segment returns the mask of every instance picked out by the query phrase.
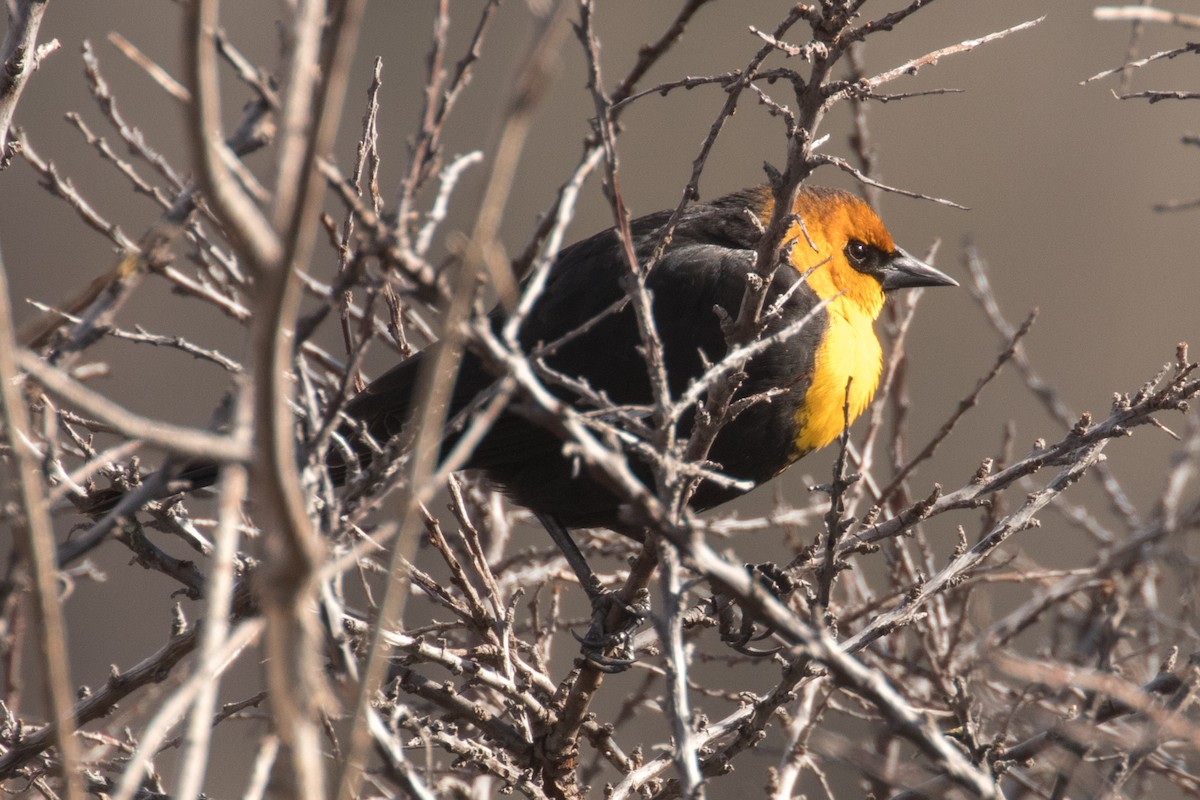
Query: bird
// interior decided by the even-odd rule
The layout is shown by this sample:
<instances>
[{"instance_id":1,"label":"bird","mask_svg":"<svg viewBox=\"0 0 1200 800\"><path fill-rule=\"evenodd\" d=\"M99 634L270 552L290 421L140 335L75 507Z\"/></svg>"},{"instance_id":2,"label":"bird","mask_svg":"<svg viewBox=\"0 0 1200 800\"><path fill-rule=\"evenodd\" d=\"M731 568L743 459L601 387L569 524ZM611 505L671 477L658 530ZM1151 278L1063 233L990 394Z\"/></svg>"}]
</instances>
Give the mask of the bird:
<instances>
[{"instance_id":1,"label":"bird","mask_svg":"<svg viewBox=\"0 0 1200 800\"><path fill-rule=\"evenodd\" d=\"M921 286L955 286L957 281L899 248L875 211L855 194L830 188L803 187L796 196L784 263L770 275L760 338L771 342L742 366L744 375L732 401L748 400L717 434L706 457L711 469L730 480L702 480L690 498L691 509L702 513L772 479L802 457L831 443L869 405L880 379L884 355L873 326L890 291ZM666 246L653 258L673 211L653 213L630 221L630 247L640 266L650 264L644 280L661 349L669 397L678 398L729 349L722 322L736 317L750 276L755 272L756 249L775 206L770 186L757 186L686 207L676 219ZM625 408L630 414L653 407L654 392L644 358L645 344L625 287L629 268L620 234L611 228L562 249L550 267L541 290L520 322L516 340L525 353L534 355L546 374L562 377L550 387L559 399L585 414ZM606 528L640 541L643 531L622 512L622 498L589 472L555 433L511 409L497 418L462 464L541 519L593 598L600 589L568 531L584 528ZM396 365L347 402L344 411L380 442L401 434L413 411L418 374L430 351L423 351ZM478 354L466 350L451 393L447 419L473 408L497 378ZM630 469L652 489L652 465L633 447L626 447ZM678 432L685 440L696 415L681 416ZM443 454L457 442L460 430L443 439ZM491 320L497 330L509 319L500 309Z\"/></svg>"},{"instance_id":2,"label":"bird","mask_svg":"<svg viewBox=\"0 0 1200 800\"><path fill-rule=\"evenodd\" d=\"M800 222L793 226L788 263L771 277L766 306L783 302L762 329L762 338L776 334L812 312L810 324L749 360L737 398L764 395L721 430L708 455L724 475L758 486L804 456L834 441L843 431L847 399L852 423L873 399L882 369L882 347L872 327L890 291L919 286L957 286L957 281L898 248L876 213L858 197L841 190L804 188L793 209ZM686 209L673 229L671 241L646 277L670 391L677 397L724 355L727 347L721 321L736 316L773 203L770 189L762 185ZM548 370L577 380L618 407L646 407L654 401L633 309L616 307L626 296L623 279L627 271L618 232L611 228L563 249L551 267L543 289L519 328L518 342L528 354L550 346L589 323L595 323L541 358ZM640 534L620 519L620 500L602 484L582 474L556 435L519 414L505 413L491 426L465 463L522 506L571 528L607 528L637 539ZM428 352L423 350L384 373L348 402L343 410L381 443L400 433L413 410L418 373ZM470 350L464 356L446 415L453 419L498 379ZM631 221L633 251L640 261L648 260L672 212L662 211ZM691 507L702 512L746 492L730 484L706 482L696 493ZM555 392L583 411L588 402L566 387ZM457 440L449 436L444 451Z\"/></svg>"},{"instance_id":3,"label":"bird","mask_svg":"<svg viewBox=\"0 0 1200 800\"><path fill-rule=\"evenodd\" d=\"M756 250L775 208L770 186L757 186L673 211L655 212L630 221L628 248L614 227L562 249L549 266L539 291L517 322L516 342L539 366L552 393L586 417L624 412L628 430L621 440L631 472L653 490L653 469L642 448L656 398L645 360L646 345L627 291L629 251L638 262L658 337L668 397L678 398L729 352L728 321L736 318L749 280L756 274ZM858 196L838 189L804 186L797 193L780 265L769 274L758 348L742 365L733 401L739 409L716 434L705 461L708 471L690 496L689 507L698 513L716 507L772 479L798 460L834 441L869 406L880 380L884 353L873 326L891 291L916 287L955 286L957 281L898 247L877 213ZM605 528L641 541L644 531L623 512L623 498L579 463L579 457L557 434L522 413L519 401L504 409L472 448L463 465L541 520L594 602L605 594L571 536L574 529ZM418 404L418 377L432 350L427 348L396 364L346 402L344 434L362 466L378 456L380 444L403 434ZM461 424L448 426L440 445L444 456L462 437L462 422L500 379L476 350L465 349L454 381L445 417ZM215 466L192 464L181 471L190 489L214 482ZM335 482L345 482L353 472L355 459L333 451L328 459ZM675 423L685 441L696 419L694 408ZM510 312L498 307L489 320L497 332L511 320ZM363 443L363 430L375 441Z\"/></svg>"}]
</instances>

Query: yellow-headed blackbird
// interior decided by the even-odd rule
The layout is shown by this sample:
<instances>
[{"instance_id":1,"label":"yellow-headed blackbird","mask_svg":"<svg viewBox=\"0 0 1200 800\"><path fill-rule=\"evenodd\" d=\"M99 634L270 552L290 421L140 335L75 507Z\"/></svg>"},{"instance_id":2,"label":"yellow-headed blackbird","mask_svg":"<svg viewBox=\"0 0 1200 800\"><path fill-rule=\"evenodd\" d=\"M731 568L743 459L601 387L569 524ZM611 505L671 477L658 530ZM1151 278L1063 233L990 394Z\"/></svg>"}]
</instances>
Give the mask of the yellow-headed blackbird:
<instances>
[{"instance_id":1,"label":"yellow-headed blackbird","mask_svg":"<svg viewBox=\"0 0 1200 800\"><path fill-rule=\"evenodd\" d=\"M872 327L889 291L905 287L956 285L952 279L898 248L874 211L857 197L842 191L812 188L800 192L794 210L799 222L792 226L790 258L772 277L763 317L763 338L787 329L823 302L827 304L795 333L765 348L744 365L745 376L734 399L762 397L741 410L718 434L707 457L719 473L758 486L803 456L835 440L843 430L848 386L851 421L871 402L882 369L882 350ZM543 290L520 327L518 340L526 353L538 353L549 375L567 379L551 382L554 392L581 411L597 410L569 385L579 383L619 408L645 409L654 403L640 333L623 285L628 271L617 232L610 229L563 249L550 269ZM720 313L735 319L755 260L755 250L772 210L771 190L761 186L688 208L679 219L669 243L646 277L671 397L678 397L728 350ZM517 413L506 412L490 427L464 466L482 471L488 480L553 528L606 527L641 539L641 532L621 520L618 498L565 454L562 440ZM421 355L416 355L381 376L347 404L347 415L363 421L376 439L397 435L408 419ZM449 407L450 418L469 406L496 379L471 352L465 353ZM633 251L641 264L649 261L671 212L660 212L636 219L631 223ZM729 484L706 481L695 492L690 506L703 511L743 493ZM648 485L652 479L647 463L630 454L632 468ZM692 419L681 422L685 438Z\"/></svg>"},{"instance_id":2,"label":"yellow-headed blackbird","mask_svg":"<svg viewBox=\"0 0 1200 800\"><path fill-rule=\"evenodd\" d=\"M844 429L846 399L851 421L870 403L880 376L883 352L872 327L889 291L906 287L956 285L952 279L897 247L875 212L859 199L840 190L802 189L795 204L789 260L771 275L762 322L762 339L786 330L811 313L811 318L792 335L778 338L747 361L734 401L754 397L717 434L707 458L717 472L751 486L765 482L808 453L834 441ZM581 412L602 411L588 396L634 412L653 407L653 395L644 360L644 344L623 283L628 271L619 236L612 228L570 246L559 253L519 330L519 345L543 365L548 387ZM772 193L762 186L685 209L667 245L645 278L671 396L676 398L727 353L721 318L736 318L755 260L755 252L772 210ZM594 599L599 589L566 529L603 526L639 539L642 532L621 519L619 498L572 459L556 435L512 410L504 411L481 439L465 464L541 518ZM425 354L417 354L384 374L346 404L345 411L381 443L400 433L411 415L418 373ZM450 419L463 416L497 379L471 351L465 352L447 411ZM671 214L662 211L631 222L633 250L640 264L649 263ZM727 501L745 491L726 482L703 481L695 492L690 507L701 511ZM212 483L217 472L212 465L192 464L179 477L192 488ZM643 481L652 486L651 468L630 448L629 463ZM695 415L682 418L679 434L686 438ZM346 464L333 463L335 480L344 478ZM459 433L449 432L443 448L451 447ZM498 329L506 320L498 311L492 319ZM369 461L371 450L355 447Z\"/></svg>"}]
</instances>

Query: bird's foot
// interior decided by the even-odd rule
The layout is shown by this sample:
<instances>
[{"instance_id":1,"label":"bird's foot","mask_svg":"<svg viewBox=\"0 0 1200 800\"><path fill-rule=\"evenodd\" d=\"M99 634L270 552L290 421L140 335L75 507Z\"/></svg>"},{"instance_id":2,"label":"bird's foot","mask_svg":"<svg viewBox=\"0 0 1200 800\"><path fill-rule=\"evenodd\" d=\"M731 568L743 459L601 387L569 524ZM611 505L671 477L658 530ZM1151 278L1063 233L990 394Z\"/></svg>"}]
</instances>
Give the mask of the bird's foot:
<instances>
[{"instance_id":1,"label":"bird's foot","mask_svg":"<svg viewBox=\"0 0 1200 800\"><path fill-rule=\"evenodd\" d=\"M737 652L754 657L767 657L777 653L783 648L777 647L766 649L751 647L749 643L760 641L773 635L775 629L769 626L763 627L758 624L736 598L717 592L711 600L718 622L718 628L721 640ZM781 601L785 601L799 586L787 572L774 563L765 562L760 564L746 564L745 566L771 594Z\"/></svg>"},{"instance_id":2,"label":"bird's foot","mask_svg":"<svg viewBox=\"0 0 1200 800\"><path fill-rule=\"evenodd\" d=\"M599 670L611 674L622 672L632 666L636 659L632 644L635 632L649 614L650 609L648 589L640 589L630 603L626 602L615 592L606 589L591 594L593 611L591 624L584 636L572 633L582 646L581 654Z\"/></svg>"}]
</instances>

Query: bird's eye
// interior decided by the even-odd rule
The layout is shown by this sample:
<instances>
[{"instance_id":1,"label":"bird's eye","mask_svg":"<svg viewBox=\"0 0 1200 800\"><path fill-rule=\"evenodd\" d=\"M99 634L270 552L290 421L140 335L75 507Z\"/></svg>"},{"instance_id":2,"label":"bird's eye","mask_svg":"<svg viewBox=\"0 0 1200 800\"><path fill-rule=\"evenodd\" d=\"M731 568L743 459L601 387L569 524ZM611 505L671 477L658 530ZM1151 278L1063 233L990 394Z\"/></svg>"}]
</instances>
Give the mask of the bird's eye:
<instances>
[{"instance_id":1,"label":"bird's eye","mask_svg":"<svg viewBox=\"0 0 1200 800\"><path fill-rule=\"evenodd\" d=\"M867 265L871 252L870 246L858 240L851 240L845 248L845 252L852 265L857 269L861 269Z\"/></svg>"}]
</instances>

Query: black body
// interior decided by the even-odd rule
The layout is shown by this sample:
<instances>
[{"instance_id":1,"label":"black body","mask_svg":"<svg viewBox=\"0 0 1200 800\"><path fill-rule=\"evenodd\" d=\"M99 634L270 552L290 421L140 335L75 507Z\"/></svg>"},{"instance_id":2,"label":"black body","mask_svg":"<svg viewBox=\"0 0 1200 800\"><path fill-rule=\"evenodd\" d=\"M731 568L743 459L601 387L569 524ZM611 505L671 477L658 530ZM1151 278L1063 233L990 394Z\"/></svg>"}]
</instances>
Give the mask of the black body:
<instances>
[{"instance_id":1,"label":"black body","mask_svg":"<svg viewBox=\"0 0 1200 800\"><path fill-rule=\"evenodd\" d=\"M747 208L758 208L760 196L744 193L687 209L674 231L672 242L645 282L653 297L653 314L662 343L672 397L678 397L710 365L723 359L727 349L716 307L721 307L731 320L737 316L761 231L748 216ZM563 455L563 443L555 435L510 410L499 418L465 465L483 471L488 479L519 503L568 527L606 527L637 536L618 520L619 503L612 493ZM738 398L783 390L770 401L755 402L723 427L708 456L724 474L758 484L776 475L795 458L796 418L812 375L813 357L828 322L822 311L794 335L762 352L747 364ZM554 342L600 315L627 295L622 285L625 272L618 235L610 229L564 249L553 265L543 292L520 329L519 340L526 353ZM544 361L552 370L580 379L618 405L649 406L653 400L633 310L627 305L548 354ZM410 415L413 393L422 358L420 353L385 373L346 405L347 414L364 422L375 439L384 440L400 432ZM763 335L768 336L805 316L818 302L808 285L793 286L802 276L787 263L775 272L766 307L790 290L781 314L769 320ZM464 356L448 415L452 419L495 379L470 350ZM638 261L647 263L670 213L664 212L635 220L632 233ZM692 506L701 511L729 500L741 492L706 481L693 497ZM578 396L560 386L555 393L582 411L591 410ZM650 470L631 456L635 471L646 484L652 480ZM691 430L690 414L678 433L685 438ZM447 449L457 434L445 438Z\"/></svg>"}]
</instances>

